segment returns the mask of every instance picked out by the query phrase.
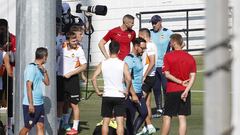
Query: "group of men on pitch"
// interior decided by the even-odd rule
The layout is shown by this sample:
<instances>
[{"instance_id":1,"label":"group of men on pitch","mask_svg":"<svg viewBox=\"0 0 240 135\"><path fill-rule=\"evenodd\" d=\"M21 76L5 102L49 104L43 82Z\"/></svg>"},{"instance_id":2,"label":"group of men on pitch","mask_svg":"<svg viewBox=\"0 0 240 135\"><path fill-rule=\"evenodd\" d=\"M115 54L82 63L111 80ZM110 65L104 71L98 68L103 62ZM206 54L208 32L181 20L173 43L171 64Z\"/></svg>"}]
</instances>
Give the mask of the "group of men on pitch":
<instances>
[{"instance_id":1,"label":"group of men on pitch","mask_svg":"<svg viewBox=\"0 0 240 135\"><path fill-rule=\"evenodd\" d=\"M153 15L150 21L152 23L153 29L141 28L138 33L138 37L136 39L136 33L132 28L134 24L134 17L128 14L123 17L123 22L121 26L111 29L103 38L99 43L99 47L106 59L101 62L94 73L92 78L92 82L96 92L102 99L101 115L103 118L102 131L102 135L108 135L108 125L111 119L115 119L117 123L117 134L120 135L126 134L131 135L151 134L156 132L156 128L152 125L151 98L151 92L153 88L157 110L157 114L163 115L163 122L161 130L161 135L166 135L170 133L171 119L174 116L178 116L179 120L179 134L182 135L186 134L187 128L186 116L191 114L190 90L194 82L196 74L196 64L194 58L181 48L185 47L182 35L174 33L170 30L162 27L162 18L158 15ZM104 84L103 92L98 88L97 77L102 73ZM127 132L124 133L124 120L126 117L126 126ZM105 48L105 45L110 39L109 50ZM145 124L141 132L138 131L145 121ZM132 49L130 53L130 45L132 42ZM137 111L138 116L135 117Z\"/></svg>"},{"instance_id":2,"label":"group of men on pitch","mask_svg":"<svg viewBox=\"0 0 240 135\"><path fill-rule=\"evenodd\" d=\"M132 28L134 24L134 17L128 14L123 17L123 22L121 26L111 29L100 41L98 45L106 59L101 62L97 67L92 78L92 82L97 94L102 97L101 115L103 118L102 131L102 135L108 135L108 126L111 119L116 119L117 125L117 135L124 135L124 119L126 118L126 130L125 134L132 135L151 134L156 132L156 128L152 125L151 98L151 94L152 88L154 95L157 109L157 113L163 115L163 124L161 130L162 135L169 134L171 123L171 118L178 115L179 121L179 135L185 135L187 130L186 116L191 114L190 91L195 79L196 73L196 64L194 58L189 54L182 50L184 43L182 36L174 33L170 30L162 27L162 18L158 15L154 15L151 19L153 29L141 28L136 39L136 33ZM73 112L73 126L68 128L67 134L77 134L80 116L80 112L78 104L80 100L79 78L78 74L85 70L87 62L82 48L80 45L84 31L82 27L76 26L72 26L66 36L66 41L57 46L57 89L58 111L58 120L62 119L66 126L69 118L68 109L69 104ZM24 98L23 106L25 127L21 130L20 134L27 134L33 125L37 124L37 129L40 135L44 131L43 122L44 116L42 92L42 84L49 85L49 81L47 71L44 67L48 56L48 52L46 48L39 47L36 51L35 55L36 57L35 61L27 66L24 73L24 79L26 83L24 87ZM97 77L102 73L104 83L104 88L102 92L98 87ZM106 44L110 39L109 49L106 49ZM143 129L139 132L140 128L145 121ZM165 102L161 102L163 96ZM132 51L131 49L130 45L132 42ZM137 111L138 117L135 117Z\"/></svg>"}]
</instances>

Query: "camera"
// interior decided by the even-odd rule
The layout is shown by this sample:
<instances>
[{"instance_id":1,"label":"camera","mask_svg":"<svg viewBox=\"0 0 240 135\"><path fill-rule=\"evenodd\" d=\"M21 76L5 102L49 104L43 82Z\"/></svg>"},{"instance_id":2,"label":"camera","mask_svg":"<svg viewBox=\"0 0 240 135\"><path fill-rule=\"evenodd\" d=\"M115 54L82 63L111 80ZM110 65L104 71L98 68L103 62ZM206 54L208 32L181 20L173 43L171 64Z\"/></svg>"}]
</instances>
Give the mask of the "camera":
<instances>
[{"instance_id":1,"label":"camera","mask_svg":"<svg viewBox=\"0 0 240 135\"><path fill-rule=\"evenodd\" d=\"M103 5L89 6L82 6L82 4L77 4L76 8L76 12L78 13L82 13L82 11L84 11L94 13L97 15L100 15L105 16L107 13L107 7Z\"/></svg>"}]
</instances>

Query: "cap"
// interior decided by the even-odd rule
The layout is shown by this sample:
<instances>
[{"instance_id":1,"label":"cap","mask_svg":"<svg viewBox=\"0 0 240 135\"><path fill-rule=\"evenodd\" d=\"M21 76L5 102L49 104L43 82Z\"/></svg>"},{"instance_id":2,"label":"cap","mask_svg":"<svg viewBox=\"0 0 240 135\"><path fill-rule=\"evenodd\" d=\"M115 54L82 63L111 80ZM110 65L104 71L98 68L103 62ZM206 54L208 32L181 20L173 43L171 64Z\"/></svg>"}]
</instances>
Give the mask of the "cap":
<instances>
[{"instance_id":1,"label":"cap","mask_svg":"<svg viewBox=\"0 0 240 135\"><path fill-rule=\"evenodd\" d=\"M162 19L159 15L156 15L152 16L152 17L150 21L152 23L156 23L162 21Z\"/></svg>"},{"instance_id":2,"label":"cap","mask_svg":"<svg viewBox=\"0 0 240 135\"><path fill-rule=\"evenodd\" d=\"M5 19L1 18L0 21L0 26L3 26L8 27L8 21Z\"/></svg>"},{"instance_id":3,"label":"cap","mask_svg":"<svg viewBox=\"0 0 240 135\"><path fill-rule=\"evenodd\" d=\"M66 14L70 8L70 5L67 3L62 3L62 6L63 14Z\"/></svg>"}]
</instances>

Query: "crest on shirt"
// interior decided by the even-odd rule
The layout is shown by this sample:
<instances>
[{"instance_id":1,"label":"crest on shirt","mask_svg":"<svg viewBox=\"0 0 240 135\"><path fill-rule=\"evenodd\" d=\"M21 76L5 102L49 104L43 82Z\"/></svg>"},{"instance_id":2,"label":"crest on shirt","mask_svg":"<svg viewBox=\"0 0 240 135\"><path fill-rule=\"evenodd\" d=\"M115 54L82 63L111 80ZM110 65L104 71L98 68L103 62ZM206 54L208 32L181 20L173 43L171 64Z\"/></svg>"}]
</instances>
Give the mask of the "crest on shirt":
<instances>
[{"instance_id":1,"label":"crest on shirt","mask_svg":"<svg viewBox=\"0 0 240 135\"><path fill-rule=\"evenodd\" d=\"M160 35L160 39L164 39L164 35Z\"/></svg>"},{"instance_id":2,"label":"crest on shirt","mask_svg":"<svg viewBox=\"0 0 240 135\"><path fill-rule=\"evenodd\" d=\"M75 56L74 52L73 54L72 52L72 58L76 57Z\"/></svg>"},{"instance_id":3,"label":"crest on shirt","mask_svg":"<svg viewBox=\"0 0 240 135\"><path fill-rule=\"evenodd\" d=\"M33 121L31 120L29 120L29 125L32 125L33 123Z\"/></svg>"},{"instance_id":4,"label":"crest on shirt","mask_svg":"<svg viewBox=\"0 0 240 135\"><path fill-rule=\"evenodd\" d=\"M130 39L131 38L131 34L128 34L128 38Z\"/></svg>"}]
</instances>

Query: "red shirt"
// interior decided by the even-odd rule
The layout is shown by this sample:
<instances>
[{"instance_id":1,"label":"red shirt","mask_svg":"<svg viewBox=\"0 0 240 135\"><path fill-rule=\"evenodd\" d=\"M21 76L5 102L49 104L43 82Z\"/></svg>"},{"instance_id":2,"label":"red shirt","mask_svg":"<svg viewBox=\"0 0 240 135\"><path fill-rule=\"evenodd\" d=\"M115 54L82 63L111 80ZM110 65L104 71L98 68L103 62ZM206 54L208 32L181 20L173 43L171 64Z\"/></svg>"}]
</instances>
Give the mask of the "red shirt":
<instances>
[{"instance_id":1,"label":"red shirt","mask_svg":"<svg viewBox=\"0 0 240 135\"><path fill-rule=\"evenodd\" d=\"M16 37L12 34L10 32L10 39L11 45L10 49L12 52L16 52Z\"/></svg>"},{"instance_id":2,"label":"red shirt","mask_svg":"<svg viewBox=\"0 0 240 135\"><path fill-rule=\"evenodd\" d=\"M136 34L134 30L132 30L122 31L121 27L117 27L112 29L102 38L107 42L110 40L113 40L118 42L120 46L120 51L118 55L118 58L122 60L130 53L130 45L131 41L132 41L136 38Z\"/></svg>"},{"instance_id":3,"label":"red shirt","mask_svg":"<svg viewBox=\"0 0 240 135\"><path fill-rule=\"evenodd\" d=\"M16 52L16 37L12 34L10 32L10 43L11 43L10 47L10 51L14 53ZM15 59L14 62L10 62L11 66L14 67L15 65Z\"/></svg>"},{"instance_id":4,"label":"red shirt","mask_svg":"<svg viewBox=\"0 0 240 135\"><path fill-rule=\"evenodd\" d=\"M182 50L178 50L167 53L164 57L163 73L165 71L169 71L171 75L172 75L177 78L182 80L183 81L189 79L189 77L190 73L195 72L196 74L196 63L194 58L193 57L193 56ZM177 92L184 91L186 87L185 87L180 84L174 82L168 79L167 82L167 86L166 91L167 93L172 92Z\"/></svg>"}]
</instances>

